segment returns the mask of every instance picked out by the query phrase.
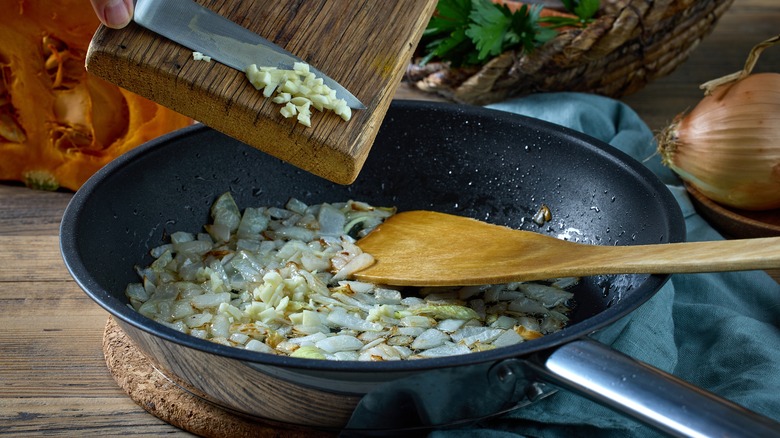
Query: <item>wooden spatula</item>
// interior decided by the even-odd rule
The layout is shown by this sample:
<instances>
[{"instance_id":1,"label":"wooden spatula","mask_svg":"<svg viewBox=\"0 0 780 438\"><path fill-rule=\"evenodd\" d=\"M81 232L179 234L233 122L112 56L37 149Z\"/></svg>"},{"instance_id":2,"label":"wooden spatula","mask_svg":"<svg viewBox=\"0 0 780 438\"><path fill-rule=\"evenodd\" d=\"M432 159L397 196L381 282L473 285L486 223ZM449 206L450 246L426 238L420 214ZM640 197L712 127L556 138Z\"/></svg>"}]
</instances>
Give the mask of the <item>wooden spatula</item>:
<instances>
[{"instance_id":1,"label":"wooden spatula","mask_svg":"<svg viewBox=\"0 0 780 438\"><path fill-rule=\"evenodd\" d=\"M348 184L354 181L362 167L401 79L436 5L436 0L401 0L397 1L357 0L342 1L312 0L237 1L233 0L195 0L201 5L263 37L299 57L342 85L358 98L368 108L353 111L351 120L347 123L333 113L313 111L311 128L282 117L279 105L266 98L249 83L244 73L218 63L194 60L193 51L155 34L133 23L120 30L101 27L94 36L86 60L87 71L190 117L230 136L312 173L340 184Z\"/></svg>"},{"instance_id":2,"label":"wooden spatula","mask_svg":"<svg viewBox=\"0 0 780 438\"><path fill-rule=\"evenodd\" d=\"M780 237L717 241L624 246L601 246L575 243L532 232L515 230L463 217L428 211L412 211L395 214L365 237L358 241L358 247L375 257L377 263L353 275L358 280L390 285L427 286L492 284L573 276L608 274L645 273L652 274L730 271L760 269L772 269L780 267Z\"/></svg>"}]
</instances>

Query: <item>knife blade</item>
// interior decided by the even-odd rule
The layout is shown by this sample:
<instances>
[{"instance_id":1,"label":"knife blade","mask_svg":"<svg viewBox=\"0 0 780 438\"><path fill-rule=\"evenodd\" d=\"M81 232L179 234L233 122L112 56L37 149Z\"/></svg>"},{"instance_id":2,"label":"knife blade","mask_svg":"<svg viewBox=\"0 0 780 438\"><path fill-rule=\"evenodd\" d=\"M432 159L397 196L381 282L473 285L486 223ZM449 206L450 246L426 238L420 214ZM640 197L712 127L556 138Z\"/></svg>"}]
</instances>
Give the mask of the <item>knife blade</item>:
<instances>
[{"instance_id":1,"label":"knife blade","mask_svg":"<svg viewBox=\"0 0 780 438\"><path fill-rule=\"evenodd\" d=\"M284 69L292 69L295 62L305 61L255 33L191 0L136 0L133 20L139 25L171 40L195 52L199 52L218 62L242 72L251 64ZM344 99L349 107L355 109L366 109L365 105L343 86L314 67L309 65L310 72L323 79L323 83L335 91L338 98Z\"/></svg>"}]
</instances>

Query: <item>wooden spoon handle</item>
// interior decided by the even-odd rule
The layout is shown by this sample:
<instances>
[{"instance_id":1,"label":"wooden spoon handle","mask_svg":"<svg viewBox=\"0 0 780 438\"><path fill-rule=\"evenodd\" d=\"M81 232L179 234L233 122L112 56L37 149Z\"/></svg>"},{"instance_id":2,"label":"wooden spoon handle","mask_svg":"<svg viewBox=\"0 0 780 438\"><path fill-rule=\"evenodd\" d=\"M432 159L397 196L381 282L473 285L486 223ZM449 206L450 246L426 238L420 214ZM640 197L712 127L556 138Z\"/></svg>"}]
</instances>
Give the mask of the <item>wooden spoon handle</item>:
<instances>
[{"instance_id":1,"label":"wooden spoon handle","mask_svg":"<svg viewBox=\"0 0 780 438\"><path fill-rule=\"evenodd\" d=\"M633 273L682 273L731 271L761 269L771 269L780 266L780 237L747 239L629 246L597 246L583 247L579 265L583 275L592 271L600 271L604 274Z\"/></svg>"},{"instance_id":2,"label":"wooden spoon handle","mask_svg":"<svg viewBox=\"0 0 780 438\"><path fill-rule=\"evenodd\" d=\"M439 278L434 284L490 284L517 281L529 281L563 277L577 277L613 274L662 274L718 272L780 268L780 237L750 239L624 246L609 246L578 244L560 241L554 243L548 240L548 247L531 256L541 261L537 263L507 261L494 263L492 267L484 270L485 275L481 277L467 270L445 273L438 271ZM405 284L417 284L421 278L416 279ZM429 271L425 276L431 276Z\"/></svg>"}]
</instances>

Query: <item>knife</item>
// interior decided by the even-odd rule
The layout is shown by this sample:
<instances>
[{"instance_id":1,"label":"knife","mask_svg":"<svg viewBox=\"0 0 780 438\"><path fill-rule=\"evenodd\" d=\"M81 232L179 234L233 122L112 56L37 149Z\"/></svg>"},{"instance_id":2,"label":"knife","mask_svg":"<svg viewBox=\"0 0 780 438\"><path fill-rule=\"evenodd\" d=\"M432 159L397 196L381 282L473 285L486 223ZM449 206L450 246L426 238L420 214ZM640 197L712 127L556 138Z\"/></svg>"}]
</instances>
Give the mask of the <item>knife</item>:
<instances>
[{"instance_id":1,"label":"knife","mask_svg":"<svg viewBox=\"0 0 780 438\"><path fill-rule=\"evenodd\" d=\"M295 62L305 61L253 32L191 0L135 0L135 8L133 20L139 25L218 62L242 72L251 64L291 70ZM336 91L337 98L344 99L349 107L355 109L366 109L365 105L345 88L334 80L310 65L309 70L322 80L324 84Z\"/></svg>"}]
</instances>

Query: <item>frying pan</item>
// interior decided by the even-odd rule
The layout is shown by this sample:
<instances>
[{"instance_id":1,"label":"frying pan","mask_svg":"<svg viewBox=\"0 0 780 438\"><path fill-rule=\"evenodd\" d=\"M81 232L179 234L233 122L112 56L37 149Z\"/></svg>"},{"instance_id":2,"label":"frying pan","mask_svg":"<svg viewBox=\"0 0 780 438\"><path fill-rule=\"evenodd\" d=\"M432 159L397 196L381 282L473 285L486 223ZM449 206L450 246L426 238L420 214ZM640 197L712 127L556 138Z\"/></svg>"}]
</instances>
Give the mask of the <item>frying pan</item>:
<instances>
[{"instance_id":1,"label":"frying pan","mask_svg":"<svg viewBox=\"0 0 780 438\"><path fill-rule=\"evenodd\" d=\"M354 199L405 210L431 209L595 244L638 244L682 241L685 233L681 212L668 190L643 166L609 145L562 127L526 117L481 108L429 102L397 101L392 104L360 177L351 185L337 185L299 169L199 124L162 137L124 154L102 169L74 195L61 223L61 252L69 272L88 295L112 315L134 343L159 370L190 392L227 410L268 421L309 427L368 431L435 426L502 412L547 394L548 384L579 392L664 431L684 435L697 430L707 434L769 430L777 424L618 353L587 336L620 328L628 314L655 294L668 279L667 275L623 275L586 278L574 289L577 305L569 325L563 331L517 345L463 356L396 362L335 362L276 356L228 347L191 337L145 318L130 308L123 291L128 283L138 281L133 266L150 264L149 249L159 245L174 231L200 231L209 218L209 206L219 194L230 190L240 207L283 205L292 196L310 204ZM550 208L554 219L541 227L530 219L542 203ZM456 387L467 388L466 396L441 390Z\"/></svg>"}]
</instances>

